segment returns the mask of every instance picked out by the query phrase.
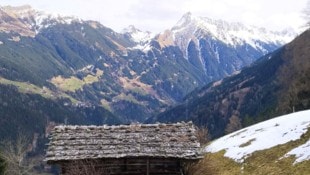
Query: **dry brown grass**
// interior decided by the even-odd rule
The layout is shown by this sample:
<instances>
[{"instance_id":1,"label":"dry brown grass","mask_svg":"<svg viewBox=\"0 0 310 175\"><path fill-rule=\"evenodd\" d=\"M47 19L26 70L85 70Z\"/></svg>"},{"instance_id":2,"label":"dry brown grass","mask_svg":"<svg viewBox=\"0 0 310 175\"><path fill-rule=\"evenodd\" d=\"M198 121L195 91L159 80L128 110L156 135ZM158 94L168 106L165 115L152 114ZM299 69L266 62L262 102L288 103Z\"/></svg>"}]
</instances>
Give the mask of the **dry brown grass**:
<instances>
[{"instance_id":1,"label":"dry brown grass","mask_svg":"<svg viewBox=\"0 0 310 175\"><path fill-rule=\"evenodd\" d=\"M226 175L239 174L241 173L240 164L239 164L232 160L228 158L224 157L224 151L222 151L217 153L211 154L206 154L203 159L198 162L198 163L191 165L188 169L188 174L191 175Z\"/></svg>"},{"instance_id":2,"label":"dry brown grass","mask_svg":"<svg viewBox=\"0 0 310 175\"><path fill-rule=\"evenodd\" d=\"M238 163L231 159L224 156L225 152L224 150L216 153L207 153L204 158L197 163L187 167L188 173L190 175L237 175L241 174L248 175L285 175L310 175L310 160L304 161L303 162L294 164L295 160L295 156L285 157L283 156L291 150L307 142L310 138L310 129L308 129L308 132L302 135L301 139L294 141L268 149L255 152L247 158L245 159L243 163Z\"/></svg>"},{"instance_id":3,"label":"dry brown grass","mask_svg":"<svg viewBox=\"0 0 310 175\"><path fill-rule=\"evenodd\" d=\"M97 72L95 76L89 74L82 79L78 79L78 78L74 76L68 77L70 78L65 78L61 76L57 76L52 78L50 81L57 87L63 91L67 91L74 92L77 90L82 89L84 85L89 84L91 84L99 81L99 77L103 75L103 71L99 69L97 69Z\"/></svg>"}]
</instances>

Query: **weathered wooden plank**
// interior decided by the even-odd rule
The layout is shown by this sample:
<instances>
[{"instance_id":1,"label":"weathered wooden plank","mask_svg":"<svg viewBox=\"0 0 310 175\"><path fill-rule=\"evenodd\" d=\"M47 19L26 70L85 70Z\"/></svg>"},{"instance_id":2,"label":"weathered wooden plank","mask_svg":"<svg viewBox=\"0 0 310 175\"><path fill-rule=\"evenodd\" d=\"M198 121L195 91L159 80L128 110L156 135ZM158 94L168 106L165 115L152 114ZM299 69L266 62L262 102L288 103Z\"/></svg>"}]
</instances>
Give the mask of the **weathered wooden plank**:
<instances>
[{"instance_id":1,"label":"weathered wooden plank","mask_svg":"<svg viewBox=\"0 0 310 175\"><path fill-rule=\"evenodd\" d=\"M147 175L151 174L150 173L150 161L148 157L147 159Z\"/></svg>"},{"instance_id":2,"label":"weathered wooden plank","mask_svg":"<svg viewBox=\"0 0 310 175\"><path fill-rule=\"evenodd\" d=\"M201 158L199 152L200 145L196 136L195 135L195 126L191 123L178 123L174 124L137 124L131 125L109 126L56 126L52 132L46 158L46 161L50 162L64 160L74 160L92 158L115 158L140 156L149 157L171 157L193 159Z\"/></svg>"},{"instance_id":3,"label":"weathered wooden plank","mask_svg":"<svg viewBox=\"0 0 310 175\"><path fill-rule=\"evenodd\" d=\"M121 175L130 174L135 175L133 174L154 175L180 175L180 170L181 166L180 161L182 160L176 159L152 158L126 158L122 159L110 159L90 160L70 161L62 162L61 165L63 173L64 174L74 171L78 170L82 172L85 169L89 169L89 171L94 168L103 172L98 174L107 175ZM80 167L77 165L83 165Z\"/></svg>"}]
</instances>

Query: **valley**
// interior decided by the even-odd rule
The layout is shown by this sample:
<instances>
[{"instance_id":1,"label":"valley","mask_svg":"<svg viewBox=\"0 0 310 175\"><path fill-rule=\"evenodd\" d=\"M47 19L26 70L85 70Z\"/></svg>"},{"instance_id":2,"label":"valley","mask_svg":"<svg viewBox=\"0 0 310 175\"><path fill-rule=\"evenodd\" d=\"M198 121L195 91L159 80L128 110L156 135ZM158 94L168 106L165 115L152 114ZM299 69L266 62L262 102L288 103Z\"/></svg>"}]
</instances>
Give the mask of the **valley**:
<instances>
[{"instance_id":1,"label":"valley","mask_svg":"<svg viewBox=\"0 0 310 175\"><path fill-rule=\"evenodd\" d=\"M0 6L0 141L16 140L21 133L29 139L29 158L44 154L51 127L59 124L78 125L112 125L136 123L171 123L192 121L198 128L207 131L208 135L204 135L205 139L213 140L241 129L282 115L310 109L310 64L309 60L310 36L309 29L300 34L292 30L273 31L260 27L205 17L196 16L189 12L184 14L178 22L171 28L158 33L153 33L130 26L119 33L96 21L52 14L34 9L30 6ZM217 164L224 163L237 174L241 171L247 174L253 174L253 171L261 171L262 161L258 158L270 154L284 154L305 143L308 138L307 126L299 139L287 141L284 145L279 144L266 148L267 152L253 152L253 156L244 157L244 162L234 161L234 157L227 157L228 148L215 147L220 150L210 151L206 145L206 157L195 168L194 174L207 174L203 167L219 169ZM277 155L272 161L278 161L271 166L292 164L295 160L292 155L282 159ZM307 160L292 168L287 172L309 172ZM246 148L256 142L257 138L251 138L238 146ZM215 165L207 165L206 161L212 161ZM219 174L230 173L226 169ZM265 170L267 174L273 170ZM40 162L41 169L44 163Z\"/></svg>"}]
</instances>

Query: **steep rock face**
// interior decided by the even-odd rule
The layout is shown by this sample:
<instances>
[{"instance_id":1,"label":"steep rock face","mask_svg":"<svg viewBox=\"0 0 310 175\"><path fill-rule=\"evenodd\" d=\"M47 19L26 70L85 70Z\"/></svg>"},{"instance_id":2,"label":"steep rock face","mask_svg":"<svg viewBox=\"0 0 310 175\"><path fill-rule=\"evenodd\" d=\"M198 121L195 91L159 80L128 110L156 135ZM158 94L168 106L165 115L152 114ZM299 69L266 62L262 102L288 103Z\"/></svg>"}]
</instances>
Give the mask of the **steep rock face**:
<instances>
[{"instance_id":1,"label":"steep rock face","mask_svg":"<svg viewBox=\"0 0 310 175\"><path fill-rule=\"evenodd\" d=\"M230 23L220 20L215 20L204 17L195 17L190 13L186 13L172 29L158 36L157 39L161 44L162 47L171 45L175 45L179 47L188 61L198 69L204 73L208 81L208 82L220 79L233 73L250 64L263 55L273 51L284 44L288 42L297 35L293 32L288 30L281 32L275 32L253 26L248 26L238 23Z\"/></svg>"},{"instance_id":2,"label":"steep rock face","mask_svg":"<svg viewBox=\"0 0 310 175\"><path fill-rule=\"evenodd\" d=\"M193 120L197 125L208 128L212 137L218 137L254 123L294 111L304 110L310 108L309 83L309 75L310 65L308 64L310 59L309 54L309 41L310 31L308 30L295 39L289 44L274 52L263 57L257 61L251 67L247 67L237 74L219 81L211 83L199 90L193 92L187 96L182 104L157 116L149 121L172 122Z\"/></svg>"}]
</instances>

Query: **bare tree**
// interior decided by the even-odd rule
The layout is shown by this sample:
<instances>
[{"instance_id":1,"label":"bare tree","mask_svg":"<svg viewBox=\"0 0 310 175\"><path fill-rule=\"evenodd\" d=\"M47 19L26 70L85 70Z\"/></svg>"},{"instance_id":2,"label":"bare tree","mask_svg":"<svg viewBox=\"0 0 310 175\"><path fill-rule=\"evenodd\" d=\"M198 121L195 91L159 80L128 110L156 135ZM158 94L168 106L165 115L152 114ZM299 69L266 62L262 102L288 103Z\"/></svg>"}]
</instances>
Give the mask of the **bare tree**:
<instances>
[{"instance_id":1,"label":"bare tree","mask_svg":"<svg viewBox=\"0 0 310 175\"><path fill-rule=\"evenodd\" d=\"M22 135L18 135L15 141L10 140L4 141L1 143L0 150L2 151L0 155L1 159L5 161L5 166L4 175L31 175L35 174L33 170L36 164L34 160L28 159L26 157L29 146L29 140L26 136Z\"/></svg>"},{"instance_id":2,"label":"bare tree","mask_svg":"<svg viewBox=\"0 0 310 175\"><path fill-rule=\"evenodd\" d=\"M5 164L5 163L1 156L0 157L0 174L4 174ZM1 155L1 151L0 149L0 153Z\"/></svg>"},{"instance_id":3,"label":"bare tree","mask_svg":"<svg viewBox=\"0 0 310 175\"><path fill-rule=\"evenodd\" d=\"M229 118L229 122L226 127L225 132L227 134L231 133L238 130L242 128L242 126L240 118L238 117L238 113L234 112L236 113L234 114Z\"/></svg>"},{"instance_id":4,"label":"bare tree","mask_svg":"<svg viewBox=\"0 0 310 175\"><path fill-rule=\"evenodd\" d=\"M203 145L207 143L210 139L210 134L209 136L208 128L206 127L201 127L203 128L198 128L196 132L196 135L201 145Z\"/></svg>"}]
</instances>

